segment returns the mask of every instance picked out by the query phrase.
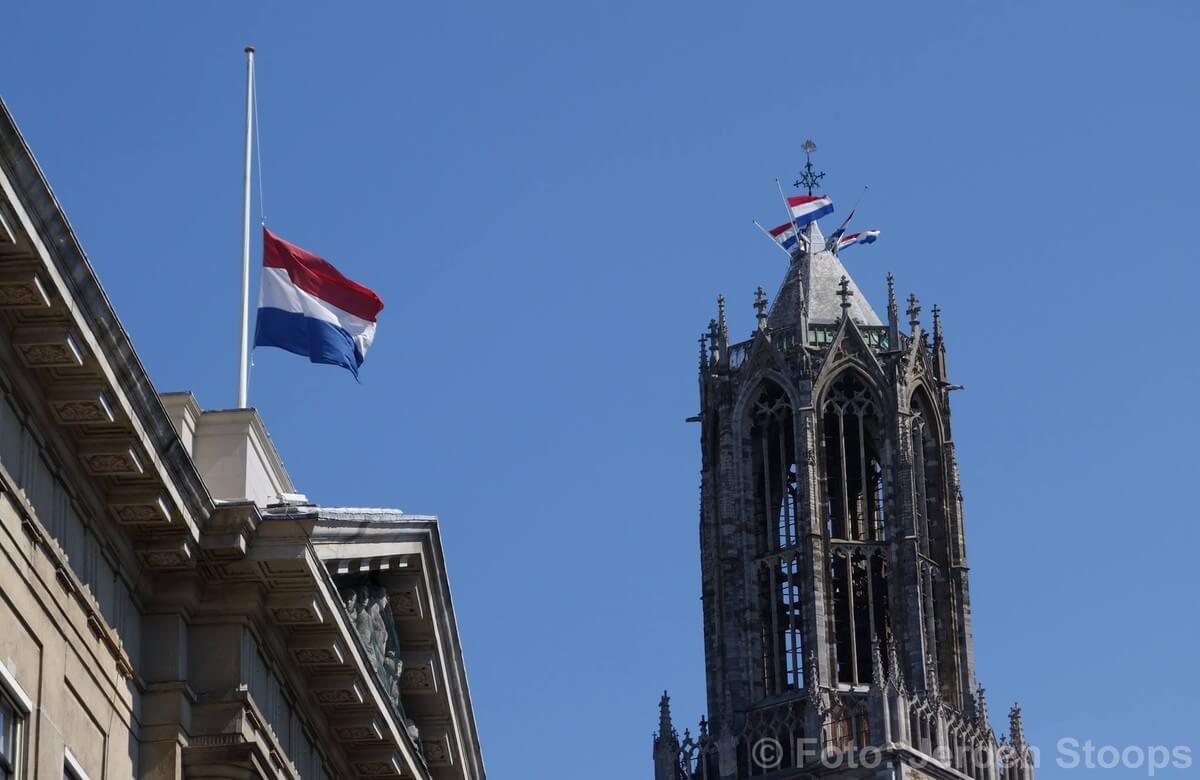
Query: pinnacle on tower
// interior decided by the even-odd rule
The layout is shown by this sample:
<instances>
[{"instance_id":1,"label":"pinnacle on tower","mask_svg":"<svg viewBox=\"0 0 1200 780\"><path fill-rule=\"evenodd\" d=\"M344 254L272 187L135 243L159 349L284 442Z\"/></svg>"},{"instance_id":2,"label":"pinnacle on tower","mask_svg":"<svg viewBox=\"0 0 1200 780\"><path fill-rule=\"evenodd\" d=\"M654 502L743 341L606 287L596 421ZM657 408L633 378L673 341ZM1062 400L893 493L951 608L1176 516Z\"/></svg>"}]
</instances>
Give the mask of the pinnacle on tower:
<instances>
[{"instance_id":1,"label":"pinnacle on tower","mask_svg":"<svg viewBox=\"0 0 1200 780\"><path fill-rule=\"evenodd\" d=\"M898 646L894 637L890 637L888 641L888 677L898 690L903 688L903 677L899 659Z\"/></svg>"},{"instance_id":2,"label":"pinnacle on tower","mask_svg":"<svg viewBox=\"0 0 1200 780\"><path fill-rule=\"evenodd\" d=\"M667 691L665 689L659 703L660 712L659 733L660 738L669 738L675 733L674 730L670 708L670 699Z\"/></svg>"},{"instance_id":3,"label":"pinnacle on tower","mask_svg":"<svg viewBox=\"0 0 1200 780\"><path fill-rule=\"evenodd\" d=\"M989 717L985 693L985 689L981 686L977 687L975 704L976 716L977 722L986 727L989 725Z\"/></svg>"},{"instance_id":4,"label":"pinnacle on tower","mask_svg":"<svg viewBox=\"0 0 1200 780\"><path fill-rule=\"evenodd\" d=\"M917 296L913 292L908 299L908 307L906 312L909 317L909 323L913 333L916 333L920 325L920 321L919 317L921 309Z\"/></svg>"},{"instance_id":5,"label":"pinnacle on tower","mask_svg":"<svg viewBox=\"0 0 1200 780\"><path fill-rule=\"evenodd\" d=\"M843 318L847 316L851 306L850 299L854 294L849 287L850 283L849 278L844 274L839 282L837 295L841 298L841 306Z\"/></svg>"},{"instance_id":6,"label":"pinnacle on tower","mask_svg":"<svg viewBox=\"0 0 1200 780\"><path fill-rule=\"evenodd\" d=\"M1013 747L1020 752L1025 745L1025 738L1023 727L1021 709L1019 704L1014 703L1009 715L1010 727L1010 740Z\"/></svg>"},{"instance_id":7,"label":"pinnacle on tower","mask_svg":"<svg viewBox=\"0 0 1200 780\"><path fill-rule=\"evenodd\" d=\"M884 664L881 652L880 642L877 634L872 633L872 670L873 684L880 687L884 686L885 678Z\"/></svg>"},{"instance_id":8,"label":"pinnacle on tower","mask_svg":"<svg viewBox=\"0 0 1200 780\"><path fill-rule=\"evenodd\" d=\"M766 293L760 285L755 292L755 298L754 307L756 311L757 326L759 331L765 331L767 328L767 307L768 305Z\"/></svg>"}]
</instances>

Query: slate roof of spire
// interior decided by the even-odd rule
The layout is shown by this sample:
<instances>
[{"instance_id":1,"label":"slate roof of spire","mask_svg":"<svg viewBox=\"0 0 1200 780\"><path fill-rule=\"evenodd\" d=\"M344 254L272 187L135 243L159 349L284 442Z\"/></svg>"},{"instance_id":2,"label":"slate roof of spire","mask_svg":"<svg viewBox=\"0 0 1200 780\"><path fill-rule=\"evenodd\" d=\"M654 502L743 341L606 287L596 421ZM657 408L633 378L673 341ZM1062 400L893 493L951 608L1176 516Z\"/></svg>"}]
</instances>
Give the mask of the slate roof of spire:
<instances>
[{"instance_id":1,"label":"slate roof of spire","mask_svg":"<svg viewBox=\"0 0 1200 780\"><path fill-rule=\"evenodd\" d=\"M859 325L878 326L883 324L836 254L825 249L825 240L815 221L808 226L805 232L809 247L816 248L816 252L802 252L793 259L787 275L776 296L768 318L768 328L786 327L798 321L800 306L807 294L809 324L832 324L841 320L841 300L838 295L838 287L843 275L849 279L849 288L852 292L850 315ZM808 283L802 287L801 279Z\"/></svg>"}]
</instances>

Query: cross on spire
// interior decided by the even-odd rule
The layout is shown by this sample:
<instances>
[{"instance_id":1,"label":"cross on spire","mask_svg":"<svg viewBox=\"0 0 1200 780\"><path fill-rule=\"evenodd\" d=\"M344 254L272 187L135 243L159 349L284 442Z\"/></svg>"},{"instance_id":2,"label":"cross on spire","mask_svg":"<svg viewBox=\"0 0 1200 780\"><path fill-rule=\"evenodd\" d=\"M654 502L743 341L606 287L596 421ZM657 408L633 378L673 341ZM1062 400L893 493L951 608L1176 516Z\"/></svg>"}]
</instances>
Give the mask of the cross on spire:
<instances>
[{"instance_id":1,"label":"cross on spire","mask_svg":"<svg viewBox=\"0 0 1200 780\"><path fill-rule=\"evenodd\" d=\"M799 177L793 184L797 189L803 187L807 189L807 193L811 196L818 185L825 175L823 171L815 171L811 161L811 154L817 150L816 144L811 139L807 139L802 146L802 150L806 153L806 164Z\"/></svg>"},{"instance_id":2,"label":"cross on spire","mask_svg":"<svg viewBox=\"0 0 1200 780\"><path fill-rule=\"evenodd\" d=\"M767 314L766 312L768 304L766 293L760 285L755 292L755 299L754 306L758 323L759 330L765 330L767 322Z\"/></svg>"},{"instance_id":3,"label":"cross on spire","mask_svg":"<svg viewBox=\"0 0 1200 780\"><path fill-rule=\"evenodd\" d=\"M908 308L906 312L910 318L909 322L914 332L920 324L919 316L921 309L917 296L913 292L908 299Z\"/></svg>"},{"instance_id":4,"label":"cross on spire","mask_svg":"<svg viewBox=\"0 0 1200 780\"><path fill-rule=\"evenodd\" d=\"M855 294L850 288L850 283L848 277L843 275L839 283L837 295L841 298L841 307L843 311L843 316L845 316L851 306L850 298Z\"/></svg>"}]
</instances>

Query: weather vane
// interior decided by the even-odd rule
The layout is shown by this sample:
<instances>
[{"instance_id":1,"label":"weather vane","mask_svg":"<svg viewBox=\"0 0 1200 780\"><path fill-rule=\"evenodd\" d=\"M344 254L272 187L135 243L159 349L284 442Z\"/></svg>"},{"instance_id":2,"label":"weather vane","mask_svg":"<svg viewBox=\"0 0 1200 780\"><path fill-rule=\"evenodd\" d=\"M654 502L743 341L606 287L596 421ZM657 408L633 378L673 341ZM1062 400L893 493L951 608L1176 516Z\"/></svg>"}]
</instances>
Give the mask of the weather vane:
<instances>
[{"instance_id":1,"label":"weather vane","mask_svg":"<svg viewBox=\"0 0 1200 780\"><path fill-rule=\"evenodd\" d=\"M818 185L825 175L823 171L815 171L811 161L811 154L817 150L816 144L810 139L807 139L802 146L802 150L806 153L806 164L800 176L793 184L797 189L803 187L807 189L807 193L811 196Z\"/></svg>"}]
</instances>

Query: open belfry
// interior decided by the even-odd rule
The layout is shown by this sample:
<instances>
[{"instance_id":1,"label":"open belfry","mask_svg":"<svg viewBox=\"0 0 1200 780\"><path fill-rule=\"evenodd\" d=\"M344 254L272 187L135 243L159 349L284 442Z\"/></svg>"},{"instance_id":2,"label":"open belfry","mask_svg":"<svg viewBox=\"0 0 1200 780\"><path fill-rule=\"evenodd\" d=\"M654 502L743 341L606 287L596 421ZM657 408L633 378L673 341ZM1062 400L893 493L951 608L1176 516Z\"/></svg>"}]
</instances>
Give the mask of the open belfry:
<instances>
[{"instance_id":1,"label":"open belfry","mask_svg":"<svg viewBox=\"0 0 1200 780\"><path fill-rule=\"evenodd\" d=\"M953 778L1031 780L1034 760L1023 735L1020 708L1011 708L1004 737L994 731L974 663L962 501L952 433L946 345L936 305L927 330L915 295L901 312L890 273L885 319L879 317L839 260L845 224L826 240L815 218L795 225L788 269L772 302L760 288L755 295L756 326L749 340L731 339L724 298L701 341L699 361L702 466L700 529L702 590L708 714L693 730L676 731L665 692L653 746L655 779L760 777ZM810 161L801 180L813 202L812 188L820 179ZM787 248L778 228L771 234Z\"/></svg>"}]
</instances>

